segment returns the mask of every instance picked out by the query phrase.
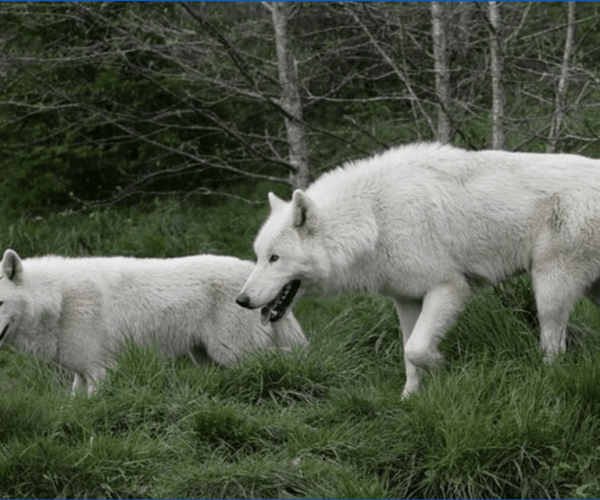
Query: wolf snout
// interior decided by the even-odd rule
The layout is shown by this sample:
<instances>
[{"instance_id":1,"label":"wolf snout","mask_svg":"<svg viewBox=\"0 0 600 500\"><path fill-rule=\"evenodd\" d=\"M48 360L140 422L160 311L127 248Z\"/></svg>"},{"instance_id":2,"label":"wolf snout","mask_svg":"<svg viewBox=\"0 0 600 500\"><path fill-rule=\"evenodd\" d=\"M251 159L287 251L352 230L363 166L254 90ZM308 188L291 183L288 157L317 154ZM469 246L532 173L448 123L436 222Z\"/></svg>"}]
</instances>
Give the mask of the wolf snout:
<instances>
[{"instance_id":1,"label":"wolf snout","mask_svg":"<svg viewBox=\"0 0 600 500\"><path fill-rule=\"evenodd\" d=\"M237 297L236 299L236 303L241 306L245 308L251 309L252 307L250 301L250 299L248 295L244 293L240 293Z\"/></svg>"}]
</instances>

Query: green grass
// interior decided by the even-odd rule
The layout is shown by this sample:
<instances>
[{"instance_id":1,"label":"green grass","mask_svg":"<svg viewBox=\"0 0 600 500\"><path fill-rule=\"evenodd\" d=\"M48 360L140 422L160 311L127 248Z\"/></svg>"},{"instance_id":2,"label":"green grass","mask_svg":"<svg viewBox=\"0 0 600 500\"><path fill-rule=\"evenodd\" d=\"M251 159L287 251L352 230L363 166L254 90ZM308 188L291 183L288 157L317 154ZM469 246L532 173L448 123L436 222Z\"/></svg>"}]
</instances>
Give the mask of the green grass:
<instances>
[{"instance_id":1,"label":"green grass","mask_svg":"<svg viewBox=\"0 0 600 500\"><path fill-rule=\"evenodd\" d=\"M186 358L164 363L153 350L126 346L119 363L93 397L69 397L71 375L5 347L0 352L0 497L159 498L421 498L598 497L600 493L600 346L600 315L590 303L578 303L570 324L574 337L570 351L552 367L541 362L528 280L520 279L476 296L442 345L447 361L439 371L428 378L422 391L403 402L400 397L404 376L401 342L393 306L383 298L359 296L329 300L303 299L295 311L311 342L306 352L259 353L235 368L198 367ZM206 252L251 257L251 241L267 211L266 206L250 207L231 201L209 208L171 202L142 207L6 222L0 230L4 247L12 247L24 257L40 254L170 256Z\"/></svg>"}]
</instances>

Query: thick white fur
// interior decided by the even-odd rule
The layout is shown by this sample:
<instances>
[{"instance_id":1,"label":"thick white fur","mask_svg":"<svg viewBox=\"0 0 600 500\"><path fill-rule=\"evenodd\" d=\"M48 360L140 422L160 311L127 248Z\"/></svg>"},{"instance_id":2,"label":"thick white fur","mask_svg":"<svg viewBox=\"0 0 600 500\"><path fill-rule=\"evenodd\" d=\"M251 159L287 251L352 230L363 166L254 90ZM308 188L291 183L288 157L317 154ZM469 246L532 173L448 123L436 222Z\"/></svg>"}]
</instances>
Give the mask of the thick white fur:
<instances>
[{"instance_id":1,"label":"thick white fur","mask_svg":"<svg viewBox=\"0 0 600 500\"><path fill-rule=\"evenodd\" d=\"M51 256L21 260L13 250L7 250L3 258L0 279L0 333L7 329L0 345L5 341L44 360L53 361L75 373L73 391L87 386L88 393L92 392L97 381L104 377L106 368L114 363L114 355L123 339L127 337L140 345L155 344L162 356L173 357L188 353L199 363L211 361L224 365L234 364L245 354L256 350L277 347L285 349L307 342L300 326L292 314L266 327L261 326L257 311L242 310L235 303L235 296L251 271L252 263L232 257L205 255L168 259L140 259L120 257L94 258L67 258Z\"/></svg>"},{"instance_id":2,"label":"thick white fur","mask_svg":"<svg viewBox=\"0 0 600 500\"><path fill-rule=\"evenodd\" d=\"M600 161L575 155L514 153L499 151L471 152L437 143L406 145L341 167L323 175L304 192L297 190L288 204L270 193L271 213L255 240L257 264L237 299L247 307L260 307L270 302L287 282L298 278L302 283L299 292L319 295L360 292L386 295L394 299L403 333L406 374L405 397L420 386L420 369L434 367L441 357L437 346L464 307L465 301L477 285L490 285L519 272L529 272L532 276L541 327L541 346L548 361L565 348L565 326L575 300L584 294L600 305Z\"/></svg>"}]
</instances>

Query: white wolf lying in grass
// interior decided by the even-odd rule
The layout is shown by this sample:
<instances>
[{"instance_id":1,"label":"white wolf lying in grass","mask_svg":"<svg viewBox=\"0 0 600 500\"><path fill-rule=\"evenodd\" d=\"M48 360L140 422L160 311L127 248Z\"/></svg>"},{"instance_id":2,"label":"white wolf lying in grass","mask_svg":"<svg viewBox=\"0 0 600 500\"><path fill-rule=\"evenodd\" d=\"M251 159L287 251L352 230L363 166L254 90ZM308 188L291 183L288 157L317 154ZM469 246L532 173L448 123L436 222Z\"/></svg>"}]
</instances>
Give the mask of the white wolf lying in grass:
<instances>
[{"instance_id":1,"label":"white wolf lying in grass","mask_svg":"<svg viewBox=\"0 0 600 500\"><path fill-rule=\"evenodd\" d=\"M584 295L600 306L600 161L575 155L514 153L499 151L472 152L434 143L395 148L374 157L350 163L323 175L305 191L296 190L289 204L270 194L271 213L254 242L257 264L236 301L246 308L262 308L263 321L279 321L301 294L326 294L362 292L386 295L394 300L403 334L406 371L405 396L418 388L422 369L436 366L442 358L437 346L456 319L473 289L480 285L492 285L505 278L523 272L531 272L541 329L541 346L548 361L565 349L565 327L575 300Z\"/></svg>"},{"instance_id":2,"label":"white wolf lying in grass","mask_svg":"<svg viewBox=\"0 0 600 500\"><path fill-rule=\"evenodd\" d=\"M0 345L7 342L44 360L53 361L75 373L72 391L87 387L88 395L94 390L96 382L104 378L107 367L114 363L114 354L125 337L141 345L154 344L162 356L173 357L188 353L199 363L212 361L224 365L234 364L244 355L256 350L276 347L284 349L307 342L300 326L292 314L284 321L266 326L261 325L258 312L244 311L233 300L252 269L252 263L232 257L205 255L168 259L140 259L120 257L93 258L67 258L51 256L21 260L15 252L9 249L4 254L0 279Z\"/></svg>"}]
</instances>

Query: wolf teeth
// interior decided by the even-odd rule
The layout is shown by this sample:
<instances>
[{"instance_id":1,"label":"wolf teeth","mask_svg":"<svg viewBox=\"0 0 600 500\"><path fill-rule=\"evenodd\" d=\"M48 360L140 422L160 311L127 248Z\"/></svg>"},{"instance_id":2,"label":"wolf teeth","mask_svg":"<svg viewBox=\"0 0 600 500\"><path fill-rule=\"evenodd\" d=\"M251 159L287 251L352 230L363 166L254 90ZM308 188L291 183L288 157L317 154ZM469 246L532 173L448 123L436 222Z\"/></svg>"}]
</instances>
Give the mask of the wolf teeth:
<instances>
[{"instance_id":1,"label":"wolf teeth","mask_svg":"<svg viewBox=\"0 0 600 500\"><path fill-rule=\"evenodd\" d=\"M281 290L274 302L268 306L268 316L267 314L268 321L277 321L282 318L285 313L287 308L292 301L300 285L300 280L293 280L285 285Z\"/></svg>"},{"instance_id":2,"label":"wolf teeth","mask_svg":"<svg viewBox=\"0 0 600 500\"><path fill-rule=\"evenodd\" d=\"M289 284L285 285L282 291L282 293L279 300L277 304L278 305L286 301L287 298L289 294L291 287L292 286L288 283Z\"/></svg>"}]
</instances>

